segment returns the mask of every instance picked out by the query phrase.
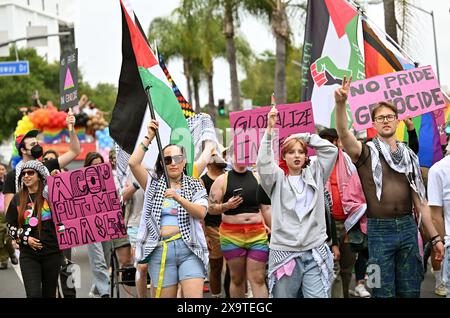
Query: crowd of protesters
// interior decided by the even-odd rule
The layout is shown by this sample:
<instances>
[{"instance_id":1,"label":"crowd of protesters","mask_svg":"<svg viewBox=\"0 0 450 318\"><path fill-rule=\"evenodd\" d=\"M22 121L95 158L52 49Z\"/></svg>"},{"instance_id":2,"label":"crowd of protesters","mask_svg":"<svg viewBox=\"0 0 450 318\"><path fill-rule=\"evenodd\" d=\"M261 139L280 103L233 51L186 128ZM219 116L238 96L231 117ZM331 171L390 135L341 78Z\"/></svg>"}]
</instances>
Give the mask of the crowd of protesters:
<instances>
[{"instance_id":1,"label":"crowd of protesters","mask_svg":"<svg viewBox=\"0 0 450 318\"><path fill-rule=\"evenodd\" d=\"M145 137L139 142L129 160L128 174L122 186L116 177L116 187L120 192L127 238L95 243L87 245L92 279L90 297L111 297L111 253L115 253L120 268L134 269L132 278L137 297L203 297L205 280L209 279L212 297L300 298L395 297L419 297L427 261L421 250L431 251L437 295L450 295L450 155L431 167L425 184L417 155L420 145L411 119L404 120L410 137L408 144L397 141L395 133L399 122L397 109L390 103L380 102L372 109L371 118L378 135L371 140L358 140L348 128L346 104L350 80L344 79L342 85L335 91L336 113L336 129L325 128L316 134L306 133L292 134L280 144L280 158L274 157L273 140L279 110L274 106L267 116L267 127L261 141L255 166L243 165L236 160L233 144L228 148L209 142L194 165L194 176L188 175L186 149L176 144L168 144L158 155L154 169L145 166L143 160L160 126L156 120L150 120ZM75 288L67 288L67 266L72 264L71 249L60 251L49 203L46 177L64 172L64 168L80 154L81 148L76 133L71 129L69 151L61 155L54 151L44 152L38 140L38 130L33 130L17 137L15 145L22 160L7 174L5 165L0 163L0 269L7 269L9 259L14 266L19 262L27 297L76 297ZM86 155L84 167L106 162L101 154L92 152ZM115 171L115 157L112 151L108 160ZM355 274L355 289L350 289L353 270ZM67 118L68 126L75 124L71 113ZM62 291L58 291L58 275L61 280ZM316 151L314 157L308 154L312 148ZM19 246L18 260L14 245Z\"/></svg>"}]
</instances>

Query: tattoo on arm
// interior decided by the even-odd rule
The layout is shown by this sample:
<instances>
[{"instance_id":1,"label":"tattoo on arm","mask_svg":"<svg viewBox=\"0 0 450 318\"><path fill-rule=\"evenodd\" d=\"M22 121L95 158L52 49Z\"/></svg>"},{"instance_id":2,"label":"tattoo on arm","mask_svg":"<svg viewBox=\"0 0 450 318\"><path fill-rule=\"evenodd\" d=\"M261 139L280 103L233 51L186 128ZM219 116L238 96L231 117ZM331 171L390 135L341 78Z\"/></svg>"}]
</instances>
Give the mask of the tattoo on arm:
<instances>
[{"instance_id":1,"label":"tattoo on arm","mask_svg":"<svg viewBox=\"0 0 450 318\"><path fill-rule=\"evenodd\" d=\"M209 198L209 205L208 209L211 211L216 211L219 209L220 209L221 200L218 199L215 194L214 191L211 191Z\"/></svg>"}]
</instances>

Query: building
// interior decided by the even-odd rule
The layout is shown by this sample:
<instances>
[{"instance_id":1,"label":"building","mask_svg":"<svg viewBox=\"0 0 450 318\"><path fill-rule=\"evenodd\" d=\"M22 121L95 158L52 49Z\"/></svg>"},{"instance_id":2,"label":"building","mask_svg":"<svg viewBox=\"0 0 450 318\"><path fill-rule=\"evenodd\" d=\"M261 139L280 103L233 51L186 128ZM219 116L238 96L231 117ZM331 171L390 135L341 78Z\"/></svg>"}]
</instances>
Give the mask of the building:
<instances>
[{"instance_id":1,"label":"building","mask_svg":"<svg viewBox=\"0 0 450 318\"><path fill-rule=\"evenodd\" d=\"M27 27L32 26L46 26L48 34L53 34L68 31L72 34L68 36L54 36L48 38L48 45L45 47L37 47L36 49L39 55L47 59L48 62L59 61L62 52L74 49L74 28L73 24L75 17L75 8L73 0L0 0L0 31L7 31L8 35L6 40L2 38L0 42L26 37L27 35ZM27 41L23 40L16 43L19 48L27 46Z\"/></svg>"}]
</instances>

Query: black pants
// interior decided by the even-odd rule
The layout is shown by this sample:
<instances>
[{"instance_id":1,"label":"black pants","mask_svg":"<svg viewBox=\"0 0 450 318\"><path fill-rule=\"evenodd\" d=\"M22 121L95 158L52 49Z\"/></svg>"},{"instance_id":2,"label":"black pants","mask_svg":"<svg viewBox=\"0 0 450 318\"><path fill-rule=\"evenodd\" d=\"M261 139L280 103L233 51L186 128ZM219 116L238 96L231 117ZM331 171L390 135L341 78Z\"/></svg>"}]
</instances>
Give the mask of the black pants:
<instances>
[{"instance_id":1,"label":"black pants","mask_svg":"<svg viewBox=\"0 0 450 318\"><path fill-rule=\"evenodd\" d=\"M73 281L71 277L72 273L69 266L72 264L71 255L71 248L63 250L64 259L63 261L61 270L59 275L60 279L62 295L61 294L59 288L58 290L60 299L63 295L64 298L76 298L76 290L74 286L73 285ZM71 287L68 286L73 286Z\"/></svg>"},{"instance_id":2,"label":"black pants","mask_svg":"<svg viewBox=\"0 0 450 318\"><path fill-rule=\"evenodd\" d=\"M37 256L26 253L20 253L20 266L27 297L30 298L55 298L56 296L58 277L63 259L62 253L58 253L42 256Z\"/></svg>"}]
</instances>

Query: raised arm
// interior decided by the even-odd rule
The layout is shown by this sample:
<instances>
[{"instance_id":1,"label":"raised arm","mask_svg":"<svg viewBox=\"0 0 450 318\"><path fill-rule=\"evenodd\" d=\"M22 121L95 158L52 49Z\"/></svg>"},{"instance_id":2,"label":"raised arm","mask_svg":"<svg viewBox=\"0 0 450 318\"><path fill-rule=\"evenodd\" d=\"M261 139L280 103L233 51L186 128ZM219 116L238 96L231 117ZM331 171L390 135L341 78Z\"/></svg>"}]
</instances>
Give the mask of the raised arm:
<instances>
[{"instance_id":1,"label":"raised arm","mask_svg":"<svg viewBox=\"0 0 450 318\"><path fill-rule=\"evenodd\" d=\"M342 83L342 86L335 91L335 100L336 104L335 115L336 127L339 137L346 152L350 157L354 163L358 161L362 151L362 144L356 138L348 129L348 121L346 107L346 103L349 89L351 81L351 78L347 81L345 76Z\"/></svg>"},{"instance_id":2,"label":"raised arm","mask_svg":"<svg viewBox=\"0 0 450 318\"><path fill-rule=\"evenodd\" d=\"M149 177L148 173L142 162L144 158L145 154L148 149L148 147L155 136L156 129L158 129L158 122L152 119L149 124L147 128L147 135L142 141L134 150L128 162L133 175L138 182L141 187L145 190L147 186L148 177Z\"/></svg>"},{"instance_id":3,"label":"raised arm","mask_svg":"<svg viewBox=\"0 0 450 318\"><path fill-rule=\"evenodd\" d=\"M70 142L70 146L69 151L68 151L60 156L59 155L58 162L61 169L65 167L77 157L81 152L81 148L79 140L76 132L74 128L73 129L75 122L75 117L73 114L72 110L70 108L68 115L66 119L67 126L69 127Z\"/></svg>"},{"instance_id":4,"label":"raised arm","mask_svg":"<svg viewBox=\"0 0 450 318\"><path fill-rule=\"evenodd\" d=\"M270 196L273 187L279 175L283 173L282 169L276 164L274 157L274 153L272 143L273 129L276 123L278 112L278 110L273 106L268 115L268 125L266 129L265 133L261 141L258 153L257 161L256 165L258 174L260 177L260 181L261 185L267 194Z\"/></svg>"}]
</instances>

